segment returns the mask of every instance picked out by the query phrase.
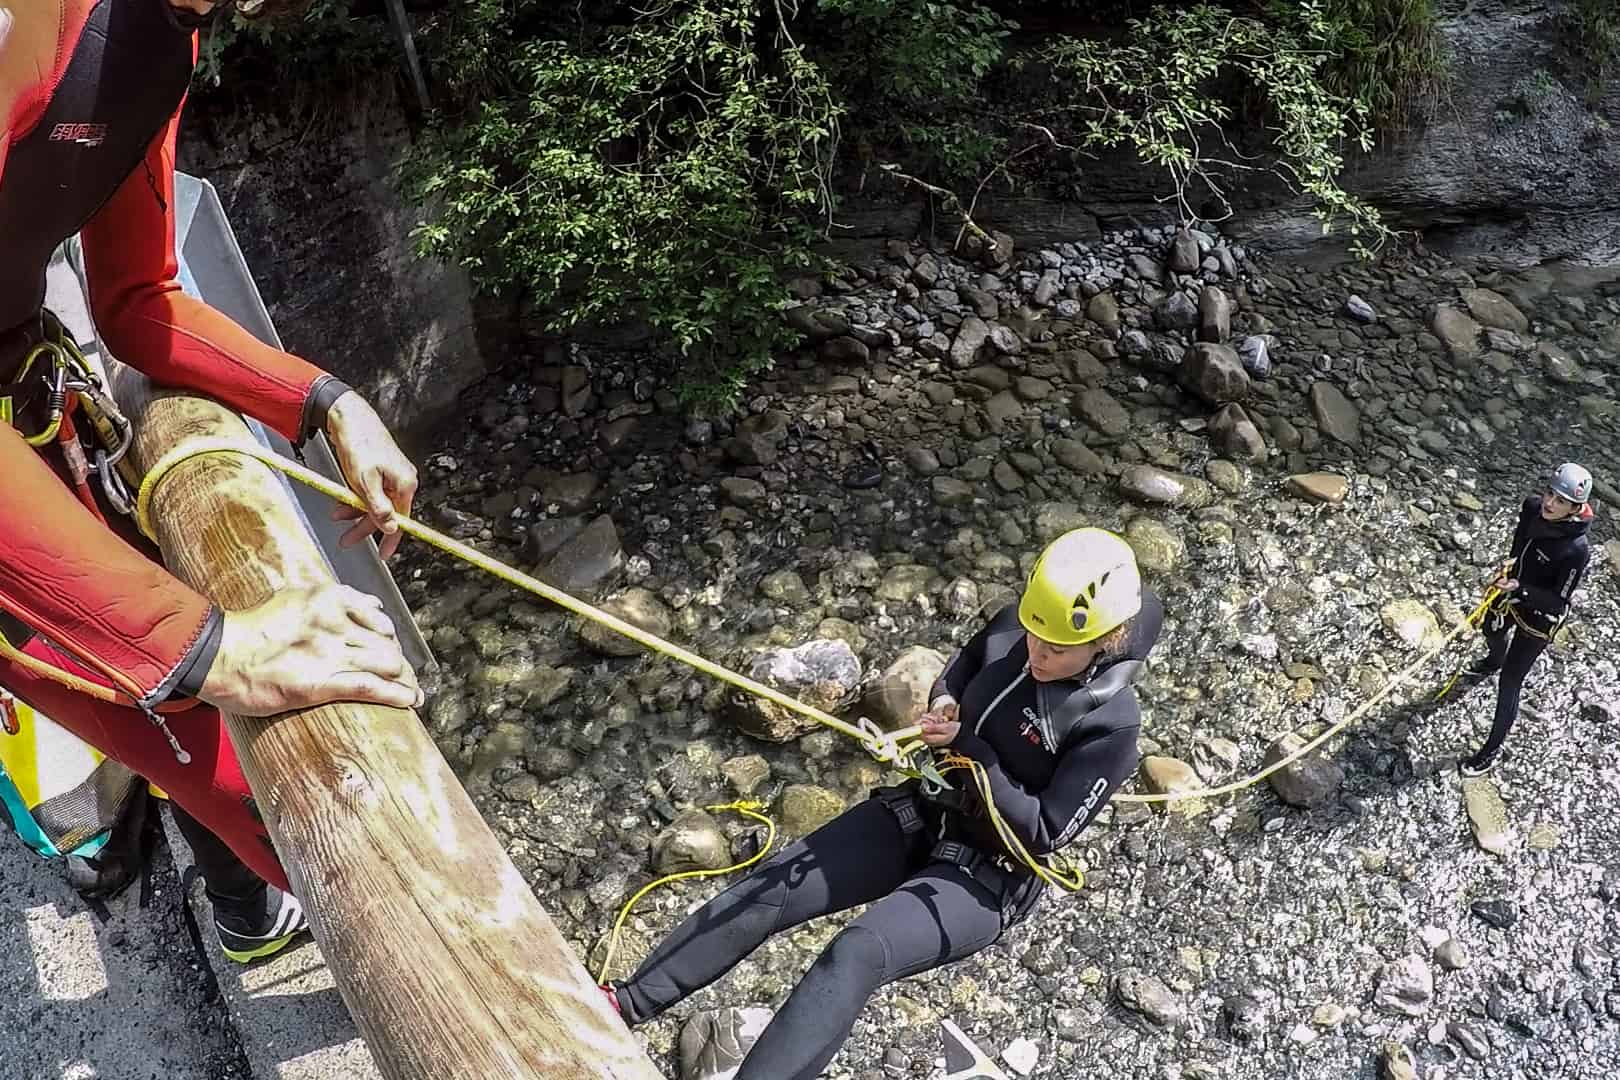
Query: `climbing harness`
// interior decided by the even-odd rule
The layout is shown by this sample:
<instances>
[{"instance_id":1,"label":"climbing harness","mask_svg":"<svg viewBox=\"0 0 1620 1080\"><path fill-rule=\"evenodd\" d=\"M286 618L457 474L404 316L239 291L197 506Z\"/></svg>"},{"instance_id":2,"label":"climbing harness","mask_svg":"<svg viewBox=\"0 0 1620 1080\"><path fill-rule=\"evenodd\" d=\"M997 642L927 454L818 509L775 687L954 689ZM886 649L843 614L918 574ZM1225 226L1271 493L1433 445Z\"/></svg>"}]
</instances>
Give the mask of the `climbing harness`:
<instances>
[{"instance_id":1,"label":"climbing harness","mask_svg":"<svg viewBox=\"0 0 1620 1080\"><path fill-rule=\"evenodd\" d=\"M635 905L646 895L661 886L681 881L725 875L748 868L766 857L774 845L777 833L776 824L762 812L767 805L757 801L746 800L703 807L708 812L735 812L756 820L767 828L767 837L756 853L744 860L723 868L690 870L670 874L648 883L635 893L621 908L608 939L603 959L599 967L596 978L597 983L605 983L613 961L623 927Z\"/></svg>"}]
</instances>

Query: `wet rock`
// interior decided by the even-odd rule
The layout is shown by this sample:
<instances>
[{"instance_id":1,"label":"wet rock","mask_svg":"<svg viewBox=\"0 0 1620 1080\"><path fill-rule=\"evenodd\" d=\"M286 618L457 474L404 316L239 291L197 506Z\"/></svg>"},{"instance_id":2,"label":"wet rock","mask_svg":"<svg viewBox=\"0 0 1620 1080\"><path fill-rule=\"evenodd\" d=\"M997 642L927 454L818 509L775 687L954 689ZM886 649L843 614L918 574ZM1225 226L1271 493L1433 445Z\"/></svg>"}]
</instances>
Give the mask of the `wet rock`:
<instances>
[{"instance_id":1,"label":"wet rock","mask_svg":"<svg viewBox=\"0 0 1620 1080\"><path fill-rule=\"evenodd\" d=\"M809 602L810 594L801 576L795 570L785 569L770 573L760 581L759 591L766 599L792 607L799 607Z\"/></svg>"},{"instance_id":2,"label":"wet rock","mask_svg":"<svg viewBox=\"0 0 1620 1080\"><path fill-rule=\"evenodd\" d=\"M1223 1002L1223 1011L1228 1031L1237 1042L1251 1042L1264 1036L1268 1023L1267 996L1255 991L1245 991L1226 997Z\"/></svg>"},{"instance_id":3,"label":"wet rock","mask_svg":"<svg viewBox=\"0 0 1620 1080\"><path fill-rule=\"evenodd\" d=\"M737 427L735 435L725 443L725 450L729 459L744 465L772 465L778 460L781 448L788 436L789 417L783 412L776 409L744 419Z\"/></svg>"},{"instance_id":4,"label":"wet rock","mask_svg":"<svg viewBox=\"0 0 1620 1080\"><path fill-rule=\"evenodd\" d=\"M1167 756L1151 755L1143 759L1140 766L1140 775L1145 788L1152 794L1178 794L1200 790L1204 785L1192 767L1179 759ZM1180 799L1160 804L1167 812L1191 816L1208 808L1202 799Z\"/></svg>"},{"instance_id":5,"label":"wet rock","mask_svg":"<svg viewBox=\"0 0 1620 1080\"><path fill-rule=\"evenodd\" d=\"M947 476L934 476L931 481L931 487L934 500L937 505L947 508L968 506L972 504L975 493L975 486L965 481Z\"/></svg>"},{"instance_id":6,"label":"wet rock","mask_svg":"<svg viewBox=\"0 0 1620 1080\"><path fill-rule=\"evenodd\" d=\"M1240 405L1233 402L1222 407L1210 420L1209 431L1212 443L1221 454L1236 461L1252 464L1261 464L1268 458L1268 452L1264 439L1259 430Z\"/></svg>"},{"instance_id":7,"label":"wet rock","mask_svg":"<svg viewBox=\"0 0 1620 1080\"><path fill-rule=\"evenodd\" d=\"M660 875L696 870L711 870L723 868L732 862L729 842L716 820L703 810L688 810L677 817L653 842L652 851L654 869Z\"/></svg>"},{"instance_id":8,"label":"wet rock","mask_svg":"<svg viewBox=\"0 0 1620 1080\"><path fill-rule=\"evenodd\" d=\"M1326 759L1319 750L1269 776L1268 781L1280 799L1289 805L1305 808L1314 808L1328 804L1336 798L1344 779L1343 770L1335 763ZM1291 732L1271 745L1264 756L1263 767L1269 767L1296 751L1309 741L1301 732Z\"/></svg>"},{"instance_id":9,"label":"wet rock","mask_svg":"<svg viewBox=\"0 0 1620 1080\"><path fill-rule=\"evenodd\" d=\"M792 649L776 648L764 650L754 657L748 669L750 677L824 711L835 712L852 698L861 682L861 664L846 641L816 639ZM770 742L785 742L819 726L813 721L753 694L738 694L732 697L734 723L747 734Z\"/></svg>"},{"instance_id":10,"label":"wet rock","mask_svg":"<svg viewBox=\"0 0 1620 1080\"><path fill-rule=\"evenodd\" d=\"M1023 344L1015 332L1005 325L992 324L988 340L997 354L1005 356L1015 356L1023 353Z\"/></svg>"},{"instance_id":11,"label":"wet rock","mask_svg":"<svg viewBox=\"0 0 1620 1080\"><path fill-rule=\"evenodd\" d=\"M673 614L657 595L643 587L632 587L620 595L605 602L601 608L608 613L660 638L669 638L673 625ZM605 656L620 657L634 656L643 651L643 646L628 637L593 620L584 620L579 626L580 639L591 649Z\"/></svg>"},{"instance_id":12,"label":"wet rock","mask_svg":"<svg viewBox=\"0 0 1620 1080\"><path fill-rule=\"evenodd\" d=\"M1123 356L1140 358L1150 356L1154 350L1151 341L1143 331L1136 329L1125 332L1120 338L1118 346L1119 353Z\"/></svg>"},{"instance_id":13,"label":"wet rock","mask_svg":"<svg viewBox=\"0 0 1620 1080\"><path fill-rule=\"evenodd\" d=\"M1421 602L1415 599L1403 599L1386 603L1380 610L1380 620L1384 630L1400 641L1405 648L1411 651L1421 651L1437 645L1443 636L1434 613Z\"/></svg>"},{"instance_id":14,"label":"wet rock","mask_svg":"<svg viewBox=\"0 0 1620 1080\"><path fill-rule=\"evenodd\" d=\"M1426 1012L1434 994L1433 976L1427 964L1421 957L1409 955L1397 961L1386 964L1381 971L1373 1004L1385 1012L1411 1017L1421 1017Z\"/></svg>"},{"instance_id":15,"label":"wet rock","mask_svg":"<svg viewBox=\"0 0 1620 1080\"><path fill-rule=\"evenodd\" d=\"M772 1018L772 1011L762 1008L724 1008L695 1013L682 1029L679 1040L681 1080L732 1080L738 1067Z\"/></svg>"},{"instance_id":16,"label":"wet rock","mask_svg":"<svg viewBox=\"0 0 1620 1080\"><path fill-rule=\"evenodd\" d=\"M1379 1080L1418 1080L1418 1073L1411 1053L1402 1043L1391 1041L1385 1043L1381 1052L1379 1063Z\"/></svg>"},{"instance_id":17,"label":"wet rock","mask_svg":"<svg viewBox=\"0 0 1620 1080\"><path fill-rule=\"evenodd\" d=\"M1518 914L1515 905L1506 899L1491 899L1473 902L1470 906L1470 911L1474 916L1493 928L1505 930L1510 929L1517 923Z\"/></svg>"},{"instance_id":18,"label":"wet rock","mask_svg":"<svg viewBox=\"0 0 1620 1080\"><path fill-rule=\"evenodd\" d=\"M1092 298L1087 305L1086 316L1112 337L1118 334L1121 328L1119 304L1111 292L1101 292Z\"/></svg>"},{"instance_id":19,"label":"wet rock","mask_svg":"<svg viewBox=\"0 0 1620 1080\"><path fill-rule=\"evenodd\" d=\"M875 721L890 731L912 724L928 708L930 691L946 662L946 657L934 649L922 646L912 646L899 655L868 690L865 700L865 708Z\"/></svg>"},{"instance_id":20,"label":"wet rock","mask_svg":"<svg viewBox=\"0 0 1620 1080\"><path fill-rule=\"evenodd\" d=\"M1020 400L1027 402L1036 402L1047 399L1053 392L1053 385L1048 380L1029 376L1020 376L1014 380L1013 391Z\"/></svg>"},{"instance_id":21,"label":"wet rock","mask_svg":"<svg viewBox=\"0 0 1620 1080\"><path fill-rule=\"evenodd\" d=\"M1092 387L1086 389L1075 395L1072 401L1072 410L1074 415L1084 420L1103 434L1110 436L1122 436L1130 430L1130 414L1106 389Z\"/></svg>"},{"instance_id":22,"label":"wet rock","mask_svg":"<svg viewBox=\"0 0 1620 1080\"><path fill-rule=\"evenodd\" d=\"M736 794L746 798L754 795L770 780L771 772L770 765L762 755L750 754L732 758L720 765L720 771Z\"/></svg>"},{"instance_id":23,"label":"wet rock","mask_svg":"<svg viewBox=\"0 0 1620 1080\"><path fill-rule=\"evenodd\" d=\"M1162 330L1171 331L1186 331L1198 326L1199 314L1197 306L1183 293L1177 291L1172 293L1154 307L1153 312L1155 326Z\"/></svg>"},{"instance_id":24,"label":"wet rock","mask_svg":"<svg viewBox=\"0 0 1620 1080\"><path fill-rule=\"evenodd\" d=\"M1199 339L1204 342L1223 343L1231 337L1232 302L1221 289L1211 284L1201 289L1199 301Z\"/></svg>"},{"instance_id":25,"label":"wet rock","mask_svg":"<svg viewBox=\"0 0 1620 1080\"><path fill-rule=\"evenodd\" d=\"M1131 546L1142 569L1150 573L1165 574L1172 572L1179 567L1186 557L1186 546L1182 538L1163 523L1144 516L1139 516L1132 519L1125 528L1124 537Z\"/></svg>"},{"instance_id":26,"label":"wet rock","mask_svg":"<svg viewBox=\"0 0 1620 1080\"><path fill-rule=\"evenodd\" d=\"M1155 283L1165 280L1165 268L1161 263L1141 253L1132 253L1127 258L1127 262L1132 272L1138 277L1144 281Z\"/></svg>"},{"instance_id":27,"label":"wet rock","mask_svg":"<svg viewBox=\"0 0 1620 1080\"><path fill-rule=\"evenodd\" d=\"M1453 1021L1446 1024L1446 1034L1470 1057L1477 1061L1485 1061L1489 1057L1490 1045L1487 1037L1477 1026L1461 1022Z\"/></svg>"},{"instance_id":28,"label":"wet rock","mask_svg":"<svg viewBox=\"0 0 1620 1080\"><path fill-rule=\"evenodd\" d=\"M1118 975L1115 982L1115 991L1121 1003L1127 1008L1160 1027L1172 1027L1180 1024L1185 1014L1178 999L1159 979L1135 969L1127 969Z\"/></svg>"},{"instance_id":29,"label":"wet rock","mask_svg":"<svg viewBox=\"0 0 1620 1080\"><path fill-rule=\"evenodd\" d=\"M1378 314L1368 302L1358 295L1351 295L1347 300L1345 306L1345 313L1358 322L1365 324L1370 324L1378 321Z\"/></svg>"},{"instance_id":30,"label":"wet rock","mask_svg":"<svg viewBox=\"0 0 1620 1080\"><path fill-rule=\"evenodd\" d=\"M1471 964L1471 959L1464 945L1453 937L1448 937L1434 949L1434 960L1444 971L1457 971L1467 969Z\"/></svg>"},{"instance_id":31,"label":"wet rock","mask_svg":"<svg viewBox=\"0 0 1620 1080\"><path fill-rule=\"evenodd\" d=\"M1236 494L1242 492L1247 486L1247 477L1243 469L1231 461L1220 458L1215 458L1207 462L1205 468L1205 476L1216 488L1228 494Z\"/></svg>"},{"instance_id":32,"label":"wet rock","mask_svg":"<svg viewBox=\"0 0 1620 1080\"><path fill-rule=\"evenodd\" d=\"M1501 857L1512 852L1516 838L1506 807L1495 784L1486 777L1465 778L1462 785L1466 811L1474 837L1481 849Z\"/></svg>"},{"instance_id":33,"label":"wet rock","mask_svg":"<svg viewBox=\"0 0 1620 1080\"><path fill-rule=\"evenodd\" d=\"M1527 333L1530 327L1529 319L1507 298L1489 289L1482 288L1462 289L1462 300L1475 320L1486 327L1498 328L1520 334Z\"/></svg>"},{"instance_id":34,"label":"wet rock","mask_svg":"<svg viewBox=\"0 0 1620 1080\"><path fill-rule=\"evenodd\" d=\"M554 505L565 513L576 513L591 505L601 480L596 474L588 472L564 474L541 469L532 471L524 477L526 483L539 489L541 504Z\"/></svg>"},{"instance_id":35,"label":"wet rock","mask_svg":"<svg viewBox=\"0 0 1620 1080\"><path fill-rule=\"evenodd\" d=\"M1262 335L1251 335L1244 338L1238 346L1238 351L1243 368L1253 380L1263 380L1269 378L1272 370L1272 360L1268 338Z\"/></svg>"},{"instance_id":36,"label":"wet rock","mask_svg":"<svg viewBox=\"0 0 1620 1080\"><path fill-rule=\"evenodd\" d=\"M1360 411L1336 386L1323 380L1312 383L1310 394L1312 410L1317 423L1323 434L1341 443L1352 446L1360 446Z\"/></svg>"},{"instance_id":37,"label":"wet rock","mask_svg":"<svg viewBox=\"0 0 1620 1080\"><path fill-rule=\"evenodd\" d=\"M617 530L611 517L603 515L594 519L574 537L560 547L554 556L537 573L541 579L558 588L576 594L593 593L623 566L624 556Z\"/></svg>"},{"instance_id":38,"label":"wet rock","mask_svg":"<svg viewBox=\"0 0 1620 1080\"><path fill-rule=\"evenodd\" d=\"M1196 273L1202 258L1197 239L1189 230L1182 229L1177 232L1169 250L1166 262L1168 269L1175 273L1189 274Z\"/></svg>"},{"instance_id":39,"label":"wet rock","mask_svg":"<svg viewBox=\"0 0 1620 1080\"><path fill-rule=\"evenodd\" d=\"M982 604L981 591L977 583L967 577L959 577L952 580L945 588L941 601L943 610L950 615L960 618L970 618L980 613Z\"/></svg>"},{"instance_id":40,"label":"wet rock","mask_svg":"<svg viewBox=\"0 0 1620 1080\"><path fill-rule=\"evenodd\" d=\"M1034 530L1037 538L1043 543L1047 543L1072 530L1084 527L1089 523L1089 518L1076 504L1065 502L1052 502L1043 504L1037 509L1034 520Z\"/></svg>"},{"instance_id":41,"label":"wet rock","mask_svg":"<svg viewBox=\"0 0 1620 1080\"><path fill-rule=\"evenodd\" d=\"M1287 478L1287 485L1293 493L1317 502L1333 505L1340 505L1348 495L1349 487L1347 479L1336 474L1317 472L1318 473L1296 474Z\"/></svg>"},{"instance_id":42,"label":"wet rock","mask_svg":"<svg viewBox=\"0 0 1620 1080\"><path fill-rule=\"evenodd\" d=\"M1250 378L1236 352L1230 346L1200 342L1190 347L1185 354L1177 370L1177 381L1182 388L1212 405L1218 405L1246 399L1251 391Z\"/></svg>"},{"instance_id":43,"label":"wet rock","mask_svg":"<svg viewBox=\"0 0 1620 1080\"><path fill-rule=\"evenodd\" d=\"M1435 335L1442 343L1449 354L1456 359L1469 359L1477 356L1480 350L1479 341L1482 329L1481 325L1468 315L1448 305L1437 305L1432 313L1430 326Z\"/></svg>"},{"instance_id":44,"label":"wet rock","mask_svg":"<svg viewBox=\"0 0 1620 1080\"><path fill-rule=\"evenodd\" d=\"M982 320L975 316L969 316L963 320L951 345L949 354L952 365L957 368L963 369L973 366L981 350L989 339L990 327Z\"/></svg>"},{"instance_id":45,"label":"wet rock","mask_svg":"<svg viewBox=\"0 0 1620 1080\"><path fill-rule=\"evenodd\" d=\"M526 755L531 773L543 782L552 782L571 775L579 769L580 763L577 753L570 748L552 745L542 745L530 749Z\"/></svg>"},{"instance_id":46,"label":"wet rock","mask_svg":"<svg viewBox=\"0 0 1620 1080\"><path fill-rule=\"evenodd\" d=\"M740 507L751 507L763 504L768 498L768 491L760 481L743 477L728 476L721 479L719 485L726 500Z\"/></svg>"},{"instance_id":47,"label":"wet rock","mask_svg":"<svg viewBox=\"0 0 1620 1080\"><path fill-rule=\"evenodd\" d=\"M875 590L877 599L898 603L908 603L925 593L937 583L939 575L931 568L915 564L901 564L888 569Z\"/></svg>"},{"instance_id":48,"label":"wet rock","mask_svg":"<svg viewBox=\"0 0 1620 1080\"><path fill-rule=\"evenodd\" d=\"M844 364L865 364L870 362L870 349L866 344L851 336L838 336L830 339L822 343L818 351L819 356L824 362Z\"/></svg>"},{"instance_id":49,"label":"wet rock","mask_svg":"<svg viewBox=\"0 0 1620 1080\"><path fill-rule=\"evenodd\" d=\"M783 317L789 326L813 342L819 342L848 333L850 328L847 320L835 312L820 309L811 305L797 305L784 310Z\"/></svg>"},{"instance_id":50,"label":"wet rock","mask_svg":"<svg viewBox=\"0 0 1620 1080\"><path fill-rule=\"evenodd\" d=\"M815 785L795 784L787 787L783 792L780 803L780 815L783 831L790 836L803 837L831 821L844 811L845 805L843 797L836 792Z\"/></svg>"},{"instance_id":51,"label":"wet rock","mask_svg":"<svg viewBox=\"0 0 1620 1080\"><path fill-rule=\"evenodd\" d=\"M1204 480L1171 472L1147 465L1133 465L1122 472L1119 482L1121 492L1141 503L1171 505L1181 508L1194 509L1208 505L1214 498L1212 485Z\"/></svg>"},{"instance_id":52,"label":"wet rock","mask_svg":"<svg viewBox=\"0 0 1620 1080\"><path fill-rule=\"evenodd\" d=\"M1106 471L1106 463L1098 454L1083 443L1074 439L1060 438L1052 440L1051 449L1053 457L1064 467L1080 475L1100 475Z\"/></svg>"}]
</instances>

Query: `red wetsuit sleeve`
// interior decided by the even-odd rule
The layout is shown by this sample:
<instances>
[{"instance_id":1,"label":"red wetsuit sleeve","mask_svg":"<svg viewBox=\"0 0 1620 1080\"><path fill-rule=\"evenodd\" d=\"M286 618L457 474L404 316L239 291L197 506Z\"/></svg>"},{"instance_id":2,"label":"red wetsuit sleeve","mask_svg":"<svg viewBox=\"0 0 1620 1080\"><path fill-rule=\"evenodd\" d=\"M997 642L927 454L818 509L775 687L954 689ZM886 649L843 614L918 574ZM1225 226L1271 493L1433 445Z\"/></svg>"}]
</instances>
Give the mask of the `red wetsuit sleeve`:
<instances>
[{"instance_id":1,"label":"red wetsuit sleeve","mask_svg":"<svg viewBox=\"0 0 1620 1080\"><path fill-rule=\"evenodd\" d=\"M113 684L149 705L162 700L174 689L193 654L207 640L221 615L209 602L125 542L89 513L39 456L10 425L0 424L0 565L0 606L104 675Z\"/></svg>"},{"instance_id":2,"label":"red wetsuit sleeve","mask_svg":"<svg viewBox=\"0 0 1620 1080\"><path fill-rule=\"evenodd\" d=\"M81 232L91 310L100 335L113 356L164 385L198 391L259 420L297 443L309 429L320 425L337 389L348 389L309 362L264 344L234 321L200 301L184 294L178 281L174 215L174 153L178 113L152 143L144 159Z\"/></svg>"}]
</instances>

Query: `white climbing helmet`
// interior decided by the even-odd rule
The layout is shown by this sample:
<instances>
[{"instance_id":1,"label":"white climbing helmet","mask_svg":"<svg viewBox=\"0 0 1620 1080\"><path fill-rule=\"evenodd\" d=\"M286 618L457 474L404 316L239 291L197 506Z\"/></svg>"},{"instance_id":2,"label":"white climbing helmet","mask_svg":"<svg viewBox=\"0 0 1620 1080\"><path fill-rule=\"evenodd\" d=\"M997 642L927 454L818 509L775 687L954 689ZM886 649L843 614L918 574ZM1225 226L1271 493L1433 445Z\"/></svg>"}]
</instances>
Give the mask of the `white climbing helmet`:
<instances>
[{"instance_id":1,"label":"white climbing helmet","mask_svg":"<svg viewBox=\"0 0 1620 1080\"><path fill-rule=\"evenodd\" d=\"M1593 486L1592 474L1586 468L1574 463L1563 463L1553 474L1550 485L1553 492L1567 500L1578 505L1584 505L1589 501Z\"/></svg>"}]
</instances>

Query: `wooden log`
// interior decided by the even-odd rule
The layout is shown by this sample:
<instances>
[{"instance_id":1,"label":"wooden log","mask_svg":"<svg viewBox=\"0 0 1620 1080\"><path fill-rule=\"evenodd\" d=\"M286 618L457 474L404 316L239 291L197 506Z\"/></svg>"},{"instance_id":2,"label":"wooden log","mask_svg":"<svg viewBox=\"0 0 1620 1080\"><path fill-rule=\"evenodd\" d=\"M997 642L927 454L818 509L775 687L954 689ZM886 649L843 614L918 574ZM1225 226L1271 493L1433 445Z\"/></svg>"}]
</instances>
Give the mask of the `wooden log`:
<instances>
[{"instance_id":1,"label":"wooden log","mask_svg":"<svg viewBox=\"0 0 1620 1080\"><path fill-rule=\"evenodd\" d=\"M390 1080L537 1078L580 1080L661 1080L515 868L412 711L367 705L337 704L260 719L225 716L228 731L295 892L305 905L324 957L381 1073ZM163 480L154 495L152 517L170 571L229 611L255 606L281 588L330 579L276 473L249 459L210 455L184 462ZM154 389L134 372L119 372L117 394L138 433L131 454L140 471L188 440L213 437L252 442L244 421L213 401Z\"/></svg>"}]
</instances>

